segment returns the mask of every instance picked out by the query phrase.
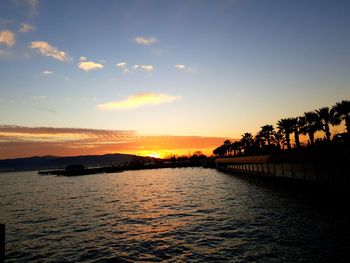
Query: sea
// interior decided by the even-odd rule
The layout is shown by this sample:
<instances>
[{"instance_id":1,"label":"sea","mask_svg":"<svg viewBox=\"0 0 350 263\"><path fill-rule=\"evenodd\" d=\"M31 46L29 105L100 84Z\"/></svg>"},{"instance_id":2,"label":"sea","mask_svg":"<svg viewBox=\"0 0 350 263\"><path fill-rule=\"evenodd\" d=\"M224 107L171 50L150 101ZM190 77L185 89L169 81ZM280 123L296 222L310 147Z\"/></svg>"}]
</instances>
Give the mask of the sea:
<instances>
[{"instance_id":1,"label":"sea","mask_svg":"<svg viewBox=\"0 0 350 263\"><path fill-rule=\"evenodd\" d=\"M340 197L334 192L323 189L303 188L254 178L223 173L214 169L194 168L176 168L129 171L114 173L70 177L58 176L39 176L36 171L0 173L0 223L5 224L5 262L350 262L350 230L349 201Z\"/></svg>"}]
</instances>

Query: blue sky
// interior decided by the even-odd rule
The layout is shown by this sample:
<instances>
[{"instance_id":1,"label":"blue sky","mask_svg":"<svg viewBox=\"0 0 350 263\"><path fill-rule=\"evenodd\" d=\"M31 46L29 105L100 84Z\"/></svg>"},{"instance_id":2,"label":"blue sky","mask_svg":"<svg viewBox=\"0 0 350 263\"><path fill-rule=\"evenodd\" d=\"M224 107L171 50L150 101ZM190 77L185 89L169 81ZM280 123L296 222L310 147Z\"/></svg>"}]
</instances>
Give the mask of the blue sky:
<instances>
[{"instance_id":1,"label":"blue sky","mask_svg":"<svg viewBox=\"0 0 350 263\"><path fill-rule=\"evenodd\" d=\"M9 0L0 2L0 32L12 32L15 42L10 44L7 33L0 36L0 124L36 127L66 127L121 130L134 130L144 134L198 135L238 138L244 132L255 132L263 125L276 123L280 118L297 116L323 106L332 106L335 102L350 98L350 3L346 1L262 1L255 0L217 1L71 1ZM104 67L85 71L78 67L80 63L89 61ZM32 43L47 44L55 50L44 54ZM64 59L58 59L56 52L64 52ZM111 102L109 110L100 106ZM137 43L136 37L150 43ZM116 67L121 62L127 63L125 67Z\"/></svg>"}]
</instances>

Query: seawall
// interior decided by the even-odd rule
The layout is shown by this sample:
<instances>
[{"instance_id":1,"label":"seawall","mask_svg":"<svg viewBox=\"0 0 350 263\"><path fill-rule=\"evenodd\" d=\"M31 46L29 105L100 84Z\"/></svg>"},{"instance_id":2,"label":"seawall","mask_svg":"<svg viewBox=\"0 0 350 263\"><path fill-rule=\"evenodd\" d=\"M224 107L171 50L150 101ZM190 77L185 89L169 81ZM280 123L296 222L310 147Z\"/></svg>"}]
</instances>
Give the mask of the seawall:
<instances>
[{"instance_id":1,"label":"seawall","mask_svg":"<svg viewBox=\"0 0 350 263\"><path fill-rule=\"evenodd\" d=\"M337 160L329 160L328 162L322 159L316 160L284 158L277 158L273 156L264 155L266 156L252 156L242 157L218 158L215 160L217 169L228 172L240 174L248 176L264 177L280 179L290 179L308 182L312 182L340 187L349 187L350 185L350 164Z\"/></svg>"}]
</instances>

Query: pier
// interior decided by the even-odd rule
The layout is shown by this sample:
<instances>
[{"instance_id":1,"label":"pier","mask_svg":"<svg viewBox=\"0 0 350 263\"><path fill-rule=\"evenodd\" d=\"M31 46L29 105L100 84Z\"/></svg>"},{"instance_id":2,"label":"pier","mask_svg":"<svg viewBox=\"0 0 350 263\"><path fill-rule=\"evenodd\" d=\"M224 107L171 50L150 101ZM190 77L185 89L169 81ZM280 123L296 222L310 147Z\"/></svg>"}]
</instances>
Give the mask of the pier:
<instances>
[{"instance_id":1,"label":"pier","mask_svg":"<svg viewBox=\"0 0 350 263\"><path fill-rule=\"evenodd\" d=\"M88 175L93 174L112 173L116 173L125 171L130 170L141 170L150 169L173 168L199 167L202 166L200 163L182 162L174 163L168 162L161 163L138 163L121 166L111 166L105 167L89 168L85 168L82 166L76 167L80 165L74 165L73 169L69 168L70 166L66 167L66 169L38 171L38 175L48 175L67 176L71 176Z\"/></svg>"}]
</instances>

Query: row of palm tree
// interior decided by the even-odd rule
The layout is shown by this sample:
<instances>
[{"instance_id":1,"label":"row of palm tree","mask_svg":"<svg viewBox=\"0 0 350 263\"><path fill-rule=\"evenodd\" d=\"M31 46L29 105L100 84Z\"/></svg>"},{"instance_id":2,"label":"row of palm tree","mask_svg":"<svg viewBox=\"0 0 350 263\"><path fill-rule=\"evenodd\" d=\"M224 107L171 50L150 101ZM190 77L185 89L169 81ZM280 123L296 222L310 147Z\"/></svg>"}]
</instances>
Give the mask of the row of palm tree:
<instances>
[{"instance_id":1,"label":"row of palm tree","mask_svg":"<svg viewBox=\"0 0 350 263\"><path fill-rule=\"evenodd\" d=\"M324 131L324 141L330 143L332 139L332 135L330 131L330 126L340 125L343 121L345 124L347 134L350 135L350 101L344 100L337 103L332 107L323 107L314 111L306 112L302 116L291 118L283 118L277 122L277 130L270 124L262 126L259 132L254 136L250 133L244 133L239 141L232 142L229 140L225 140L223 144L214 150L212 154L219 156L225 155L229 156L234 155L239 155L243 154L248 155L266 153L270 153L274 151L278 151L287 147L288 151L292 149L291 139L291 135L293 135L296 149L301 147L299 136L300 134L307 135L309 139L308 144L312 146L315 144L315 133L318 131Z\"/></svg>"}]
</instances>

